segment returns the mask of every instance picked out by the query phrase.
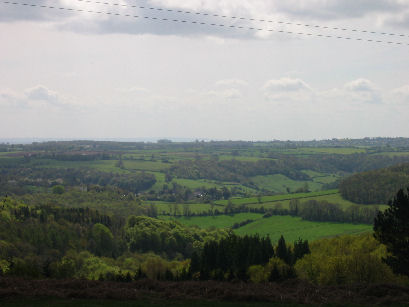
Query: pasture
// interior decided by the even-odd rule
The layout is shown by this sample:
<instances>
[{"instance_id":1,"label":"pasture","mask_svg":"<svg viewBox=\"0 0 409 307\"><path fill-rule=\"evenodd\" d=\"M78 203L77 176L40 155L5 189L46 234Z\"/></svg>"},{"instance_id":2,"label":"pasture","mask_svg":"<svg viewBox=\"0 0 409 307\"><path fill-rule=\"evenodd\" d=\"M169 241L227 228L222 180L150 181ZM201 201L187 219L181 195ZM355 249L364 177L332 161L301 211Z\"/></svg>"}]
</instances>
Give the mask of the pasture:
<instances>
[{"instance_id":1,"label":"pasture","mask_svg":"<svg viewBox=\"0 0 409 307\"><path fill-rule=\"evenodd\" d=\"M268 235L275 243L282 234L288 242L292 242L300 238L311 241L322 238L331 237L339 235L352 234L357 234L373 230L371 225L324 222L317 222L305 221L298 217L284 216L272 216L264 219L262 214L252 213L241 213L233 215L205 216L203 217L160 217L166 219L172 219L189 226L196 226L207 229L210 228L228 228L235 224L250 219L255 221L233 231L239 235L251 235L258 234L264 236Z\"/></svg>"}]
</instances>

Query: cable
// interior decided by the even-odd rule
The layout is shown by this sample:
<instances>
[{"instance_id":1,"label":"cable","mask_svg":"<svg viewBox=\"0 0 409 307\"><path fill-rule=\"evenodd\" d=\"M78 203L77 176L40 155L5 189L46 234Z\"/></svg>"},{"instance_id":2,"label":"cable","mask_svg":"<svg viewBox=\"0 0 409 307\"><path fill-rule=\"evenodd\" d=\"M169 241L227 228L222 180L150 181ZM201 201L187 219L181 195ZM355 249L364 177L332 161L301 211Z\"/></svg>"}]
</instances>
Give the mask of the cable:
<instances>
[{"instance_id":1,"label":"cable","mask_svg":"<svg viewBox=\"0 0 409 307\"><path fill-rule=\"evenodd\" d=\"M290 25L329 30L348 31L359 33L375 34L382 35L404 37L409 37L409 35L405 34L401 34L382 32L367 30L354 29L350 29L343 27L333 27L317 25L309 24L305 24L285 21L275 20L270 20L251 18L233 16L229 16L217 14L213 14L200 12L195 12L164 8L152 7L148 7L135 5L131 5L116 3L105 2L101 1L81 0L75 0L80 2L100 4L124 7L162 11L198 15L214 17L223 18L228 18L238 20L242 20L262 22L271 23L275 23L283 25Z\"/></svg>"},{"instance_id":2,"label":"cable","mask_svg":"<svg viewBox=\"0 0 409 307\"><path fill-rule=\"evenodd\" d=\"M208 23L197 21L191 21L178 19L164 18L126 14L115 13L113 12L98 11L83 9L79 9L53 6L33 4L16 2L6 1L0 2L4 4L14 5L18 5L28 7L44 8L62 10L74 12L90 13L102 15L115 16L145 19L149 19L155 21L161 21L202 25L217 27L230 28L244 30L259 31L263 31L279 33L298 35L312 36L324 38L329 38L351 40L367 42L378 43L393 45L409 45L409 43L387 41L357 38L319 34L298 32L280 30L257 28L244 26L226 25L224 24Z\"/></svg>"}]
</instances>

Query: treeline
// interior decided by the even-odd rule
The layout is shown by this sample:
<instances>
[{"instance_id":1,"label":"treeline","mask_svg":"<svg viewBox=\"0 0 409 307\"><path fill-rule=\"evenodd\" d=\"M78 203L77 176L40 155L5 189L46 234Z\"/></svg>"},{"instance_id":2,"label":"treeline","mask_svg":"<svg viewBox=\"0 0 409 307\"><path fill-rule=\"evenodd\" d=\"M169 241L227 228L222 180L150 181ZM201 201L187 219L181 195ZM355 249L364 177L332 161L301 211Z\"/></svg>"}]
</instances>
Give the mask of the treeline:
<instances>
[{"instance_id":1,"label":"treeline","mask_svg":"<svg viewBox=\"0 0 409 307\"><path fill-rule=\"evenodd\" d=\"M409 163L405 163L383 169L370 171L356 174L342 180L339 186L339 189L342 197L355 203L368 204L385 204L392 199L399 189L406 187L409 183Z\"/></svg>"},{"instance_id":2,"label":"treeline","mask_svg":"<svg viewBox=\"0 0 409 307\"><path fill-rule=\"evenodd\" d=\"M144 196L145 199L151 201L161 201L182 203L185 202L192 201L208 203L214 201L223 199L227 200L233 195L239 195L244 192L236 187L228 188L224 186L222 188L210 187L212 188L201 187L193 189L182 185L175 182L170 183L165 183L160 190L155 191L151 190L145 193Z\"/></svg>"},{"instance_id":3,"label":"treeline","mask_svg":"<svg viewBox=\"0 0 409 307\"><path fill-rule=\"evenodd\" d=\"M409 161L409 157L401 156L391 157L384 155L352 154L348 155L325 154L302 157L297 157L273 153L270 159L263 159L256 161L223 160L219 161L218 158L189 160L179 161L171 166L167 171L168 176L191 179L209 179L213 180L238 182L253 188L257 188L250 177L261 175L282 174L293 180L312 180L303 170L311 170L319 172L333 173L335 172L352 173L366 171L389 166L398 163Z\"/></svg>"},{"instance_id":4,"label":"treeline","mask_svg":"<svg viewBox=\"0 0 409 307\"><path fill-rule=\"evenodd\" d=\"M283 161L269 160L259 160L255 162L251 162L235 160L224 160L220 161L216 159L205 160L198 159L194 160L179 161L174 165L172 165L168 171L169 174L180 178L195 179L209 179L223 181L238 182L250 186L255 186L251 181L249 177L260 175L278 174L282 174L294 180L308 180L311 178L306 174L288 164L281 163Z\"/></svg>"},{"instance_id":5,"label":"treeline","mask_svg":"<svg viewBox=\"0 0 409 307\"><path fill-rule=\"evenodd\" d=\"M154 277L155 265L161 269L174 263L168 259L179 259L173 264L178 266L195 251L199 251L207 241L218 240L227 235L225 230L204 231L198 228L190 228L173 221L163 221L141 216L137 217L130 217L127 221L123 218L101 214L96 210L80 208L61 208L50 206L28 206L7 198L0 202L0 274L14 276L66 278L71 277L98 278L100 273L117 272L128 267L136 268L141 265L145 274ZM152 252L162 256L155 256ZM112 263L118 263L114 267Z\"/></svg>"},{"instance_id":6,"label":"treeline","mask_svg":"<svg viewBox=\"0 0 409 307\"><path fill-rule=\"evenodd\" d=\"M160 140L156 143L150 142L129 142L79 140L75 141L58 141L36 142L26 145L0 144L0 149L6 148L7 149L18 147L22 147L26 150L43 150L48 151L75 150L81 149L86 150L126 150L145 149L149 150L156 149L179 149L190 150L199 148L210 151L215 151L225 149L231 150L238 149L246 149L259 148L263 149L276 148L322 147L336 148L339 147L356 147L360 148L365 147L379 148L385 150L397 148L407 149L409 146L409 139L400 137L398 138L374 138L352 139L334 139L306 141L282 141L276 140L268 142L235 141L183 142L173 142L169 140Z\"/></svg>"},{"instance_id":7,"label":"treeline","mask_svg":"<svg viewBox=\"0 0 409 307\"><path fill-rule=\"evenodd\" d=\"M51 187L55 185L62 184L69 186L92 185L98 185L103 187L108 186L118 187L128 192L137 193L151 188L156 182L156 177L151 174L143 172L124 174L102 172L94 169L88 168L28 168L0 168L0 195L10 193L21 195L32 192L29 187Z\"/></svg>"},{"instance_id":8,"label":"treeline","mask_svg":"<svg viewBox=\"0 0 409 307\"><path fill-rule=\"evenodd\" d=\"M298 216L305 220L321 222L330 222L353 223L373 224L375 218L379 211L379 207L369 207L354 205L350 206L343 210L338 204L333 204L326 201L309 200L298 204L296 200L291 202L290 203L289 215Z\"/></svg>"},{"instance_id":9,"label":"treeline","mask_svg":"<svg viewBox=\"0 0 409 307\"><path fill-rule=\"evenodd\" d=\"M208 279L223 280L249 280L249 268L254 265L266 265L274 257L281 260L287 265L285 274L279 273L277 267L272 268L270 281L275 281L283 279L295 277L295 273L292 267L296 261L310 252L308 242L300 240L295 242L293 247L287 245L282 235L277 246L273 247L269 237L249 236L240 237L230 233L229 236L218 241L207 242L204 247L201 253L192 255L189 272L193 279L208 280Z\"/></svg>"},{"instance_id":10,"label":"treeline","mask_svg":"<svg viewBox=\"0 0 409 307\"><path fill-rule=\"evenodd\" d=\"M235 206L230 202L222 208L216 208L210 209L206 212L196 213L191 211L187 205L183 206L183 210L180 210L179 205L175 205L173 212L168 212L167 215L180 216L212 216L243 213L257 213L264 214L263 217L266 218L277 215L283 216L288 215L298 217L308 221L325 222L355 223L372 224L379 210L377 206L368 207L356 205L352 205L344 209L339 205L327 202L327 201L310 200L303 202L296 199L290 201L289 208L282 208L281 204L277 204L274 208L256 207L249 207L246 205ZM244 226L237 224L237 228Z\"/></svg>"}]
</instances>

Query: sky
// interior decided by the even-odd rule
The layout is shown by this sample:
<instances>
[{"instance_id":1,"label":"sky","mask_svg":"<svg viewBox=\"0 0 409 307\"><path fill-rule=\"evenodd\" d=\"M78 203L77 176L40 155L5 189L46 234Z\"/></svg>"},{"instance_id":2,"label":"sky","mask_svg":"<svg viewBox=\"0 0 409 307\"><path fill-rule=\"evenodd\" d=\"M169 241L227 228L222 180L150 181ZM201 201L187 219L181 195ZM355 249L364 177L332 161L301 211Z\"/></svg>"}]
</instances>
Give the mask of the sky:
<instances>
[{"instance_id":1,"label":"sky","mask_svg":"<svg viewBox=\"0 0 409 307\"><path fill-rule=\"evenodd\" d=\"M16 0L14 5L0 1L0 138L71 138L75 139L124 138L164 138L230 140L309 140L313 139L409 136L409 1L405 0L164 0L104 0L104 4L98 1L62 0Z\"/></svg>"}]
</instances>

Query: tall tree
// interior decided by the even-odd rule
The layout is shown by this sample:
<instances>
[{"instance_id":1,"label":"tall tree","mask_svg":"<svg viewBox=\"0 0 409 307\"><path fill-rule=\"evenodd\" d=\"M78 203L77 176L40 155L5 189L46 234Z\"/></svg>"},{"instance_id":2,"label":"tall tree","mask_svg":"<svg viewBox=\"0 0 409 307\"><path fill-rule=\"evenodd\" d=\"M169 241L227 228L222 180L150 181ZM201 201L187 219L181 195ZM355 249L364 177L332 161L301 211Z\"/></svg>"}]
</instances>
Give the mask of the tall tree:
<instances>
[{"instance_id":1,"label":"tall tree","mask_svg":"<svg viewBox=\"0 0 409 307\"><path fill-rule=\"evenodd\" d=\"M409 188L407 188L406 194L403 189L399 190L393 201L388 202L389 208L383 212L379 212L374 222L374 235L376 239L387 246L387 250L392 254L383 260L392 268L395 273L409 276L409 214Z\"/></svg>"}]
</instances>

